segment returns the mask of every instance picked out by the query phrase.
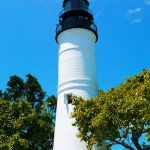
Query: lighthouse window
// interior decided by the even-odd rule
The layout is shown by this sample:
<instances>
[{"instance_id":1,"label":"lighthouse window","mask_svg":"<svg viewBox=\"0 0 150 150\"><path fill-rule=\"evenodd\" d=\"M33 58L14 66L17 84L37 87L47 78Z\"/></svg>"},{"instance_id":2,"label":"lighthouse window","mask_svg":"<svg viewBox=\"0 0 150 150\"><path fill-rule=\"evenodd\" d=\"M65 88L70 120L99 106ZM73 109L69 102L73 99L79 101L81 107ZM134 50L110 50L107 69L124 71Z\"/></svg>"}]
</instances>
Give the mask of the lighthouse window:
<instances>
[{"instance_id":1,"label":"lighthouse window","mask_svg":"<svg viewBox=\"0 0 150 150\"><path fill-rule=\"evenodd\" d=\"M72 94L64 94L64 102L66 105L71 104L72 104Z\"/></svg>"},{"instance_id":2,"label":"lighthouse window","mask_svg":"<svg viewBox=\"0 0 150 150\"><path fill-rule=\"evenodd\" d=\"M68 104L72 104L72 94L67 94L68 102Z\"/></svg>"}]
</instances>

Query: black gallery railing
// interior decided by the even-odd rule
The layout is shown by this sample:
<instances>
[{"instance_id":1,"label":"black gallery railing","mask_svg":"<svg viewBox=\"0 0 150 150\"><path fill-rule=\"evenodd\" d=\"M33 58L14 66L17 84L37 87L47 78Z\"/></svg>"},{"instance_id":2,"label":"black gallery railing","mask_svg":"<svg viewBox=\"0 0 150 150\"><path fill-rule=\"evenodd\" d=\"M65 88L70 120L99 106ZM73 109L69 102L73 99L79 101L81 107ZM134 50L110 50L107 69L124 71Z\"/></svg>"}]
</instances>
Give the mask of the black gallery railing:
<instances>
[{"instance_id":1,"label":"black gallery railing","mask_svg":"<svg viewBox=\"0 0 150 150\"><path fill-rule=\"evenodd\" d=\"M63 26L65 25L58 24L56 28L56 32L57 34L67 29L72 28L83 28L91 30L96 33L97 33L97 26L93 23L88 25L78 24L79 25L70 24Z\"/></svg>"}]
</instances>

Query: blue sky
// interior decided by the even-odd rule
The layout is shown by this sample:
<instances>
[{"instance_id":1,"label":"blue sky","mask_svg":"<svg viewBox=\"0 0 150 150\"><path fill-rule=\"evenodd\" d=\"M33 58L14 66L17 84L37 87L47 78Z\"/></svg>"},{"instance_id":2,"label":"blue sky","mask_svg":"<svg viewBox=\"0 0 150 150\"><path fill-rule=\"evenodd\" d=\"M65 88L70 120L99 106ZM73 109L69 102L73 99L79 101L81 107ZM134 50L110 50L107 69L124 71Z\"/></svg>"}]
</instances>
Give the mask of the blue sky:
<instances>
[{"instance_id":1,"label":"blue sky","mask_svg":"<svg viewBox=\"0 0 150 150\"><path fill-rule=\"evenodd\" d=\"M43 88L49 95L56 95L57 91L57 81L58 47L55 41L55 28L58 21L58 17L61 7L62 0L0 0L0 73L0 88L4 89L10 75L16 74L23 78L25 78L26 73L31 73L37 77ZM97 57L97 62L98 84L101 89L106 90L113 86L117 86L128 77L141 72L142 68L148 69L150 65L150 0L91 0L90 8L93 12L95 17L95 23L97 24L99 31L99 40L96 47Z\"/></svg>"}]
</instances>

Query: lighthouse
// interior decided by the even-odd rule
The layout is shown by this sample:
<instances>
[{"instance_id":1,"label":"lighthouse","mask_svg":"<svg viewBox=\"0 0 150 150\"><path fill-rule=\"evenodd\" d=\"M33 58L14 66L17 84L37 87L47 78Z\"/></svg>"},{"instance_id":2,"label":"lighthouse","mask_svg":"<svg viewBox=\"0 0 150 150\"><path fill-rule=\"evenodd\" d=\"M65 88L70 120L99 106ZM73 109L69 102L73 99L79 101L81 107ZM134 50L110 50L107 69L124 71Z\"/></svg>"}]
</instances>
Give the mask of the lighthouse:
<instances>
[{"instance_id":1,"label":"lighthouse","mask_svg":"<svg viewBox=\"0 0 150 150\"><path fill-rule=\"evenodd\" d=\"M56 117L56 121L54 141L54 150L87 150L86 143L77 138L78 128L71 126L74 121L70 116L70 114L73 110L73 107L69 98L70 95L74 95L81 96L85 99L94 98L98 93L98 89L96 73L96 60L95 45L98 39L97 27L94 23L93 13L89 9L89 2L86 0L63 0L63 9L59 16L59 23L56 29L56 41L59 47L58 82L58 99ZM92 150L105 150L105 146L101 147L94 145Z\"/></svg>"}]
</instances>

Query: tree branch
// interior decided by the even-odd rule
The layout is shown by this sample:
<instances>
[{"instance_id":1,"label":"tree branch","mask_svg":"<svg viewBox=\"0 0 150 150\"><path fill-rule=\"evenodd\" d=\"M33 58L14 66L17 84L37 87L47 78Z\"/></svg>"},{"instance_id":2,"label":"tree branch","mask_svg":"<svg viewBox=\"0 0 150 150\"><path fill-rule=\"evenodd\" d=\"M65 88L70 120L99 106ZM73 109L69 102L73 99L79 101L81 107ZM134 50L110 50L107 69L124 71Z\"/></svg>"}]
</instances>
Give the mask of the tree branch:
<instances>
[{"instance_id":1,"label":"tree branch","mask_svg":"<svg viewBox=\"0 0 150 150\"><path fill-rule=\"evenodd\" d=\"M119 144L130 150L136 150L124 142L120 142L116 140L115 139L115 143L118 144Z\"/></svg>"},{"instance_id":2,"label":"tree branch","mask_svg":"<svg viewBox=\"0 0 150 150\"><path fill-rule=\"evenodd\" d=\"M138 140L141 135L141 133L133 131L132 134L132 139L133 143L138 150L143 150L138 141Z\"/></svg>"}]
</instances>

